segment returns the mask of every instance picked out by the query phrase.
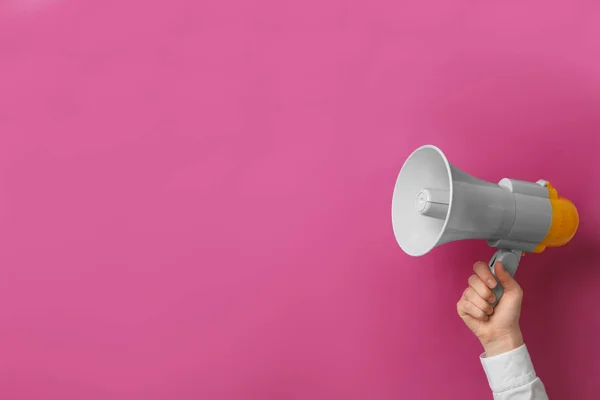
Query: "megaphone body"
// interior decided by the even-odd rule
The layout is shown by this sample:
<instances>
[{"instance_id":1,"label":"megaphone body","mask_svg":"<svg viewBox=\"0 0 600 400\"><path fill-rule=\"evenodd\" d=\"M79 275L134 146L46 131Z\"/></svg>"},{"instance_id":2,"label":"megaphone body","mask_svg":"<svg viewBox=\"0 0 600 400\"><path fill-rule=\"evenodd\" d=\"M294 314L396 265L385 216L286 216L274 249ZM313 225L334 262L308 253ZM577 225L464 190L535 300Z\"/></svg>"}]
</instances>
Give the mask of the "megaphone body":
<instances>
[{"instance_id":1,"label":"megaphone body","mask_svg":"<svg viewBox=\"0 0 600 400\"><path fill-rule=\"evenodd\" d=\"M539 253L547 247L561 246L569 242L577 230L579 222L578 212L572 202L560 196L550 183L544 180L530 182L504 178L497 184L478 179L462 171L449 163L443 152L435 146L427 145L416 149L405 162L397 178L392 201L392 221L395 237L402 250L412 256L422 256L441 244L464 239L485 239L489 245L498 249L488 264L493 273L494 263L501 260L508 272L514 275L524 252ZM501 299L503 287L499 284L495 287L496 303Z\"/></svg>"}]
</instances>

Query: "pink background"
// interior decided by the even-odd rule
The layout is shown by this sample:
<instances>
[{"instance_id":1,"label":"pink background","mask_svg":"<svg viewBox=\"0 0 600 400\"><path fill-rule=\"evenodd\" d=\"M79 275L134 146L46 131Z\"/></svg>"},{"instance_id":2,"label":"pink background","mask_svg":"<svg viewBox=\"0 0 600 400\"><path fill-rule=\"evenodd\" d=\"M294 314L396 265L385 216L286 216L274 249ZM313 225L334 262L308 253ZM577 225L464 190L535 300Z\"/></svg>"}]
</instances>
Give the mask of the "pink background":
<instances>
[{"instance_id":1,"label":"pink background","mask_svg":"<svg viewBox=\"0 0 600 400\"><path fill-rule=\"evenodd\" d=\"M579 206L581 232L569 246L526 257L517 275L526 294L522 324L535 365L553 399L599 399L600 315L595 297L600 276L599 148L600 142L600 9L598 2L333 0L280 1L1 0L0 17L0 399L491 399L478 358L481 349L454 312L474 260L488 259L493 251L483 242L452 243L416 260L401 253L391 231L390 206L393 183L404 159L415 147L429 142L441 146L455 165L481 178L496 181L505 176L528 180L547 179Z\"/></svg>"}]
</instances>

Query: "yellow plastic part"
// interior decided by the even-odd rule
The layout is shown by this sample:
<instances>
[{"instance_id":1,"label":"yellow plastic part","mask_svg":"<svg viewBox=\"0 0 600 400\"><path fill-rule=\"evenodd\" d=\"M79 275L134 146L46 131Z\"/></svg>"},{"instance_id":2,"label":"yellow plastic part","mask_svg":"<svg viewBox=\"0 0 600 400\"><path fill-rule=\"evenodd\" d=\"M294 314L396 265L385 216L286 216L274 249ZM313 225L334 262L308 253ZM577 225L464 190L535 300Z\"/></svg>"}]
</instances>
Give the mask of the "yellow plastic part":
<instances>
[{"instance_id":1,"label":"yellow plastic part","mask_svg":"<svg viewBox=\"0 0 600 400\"><path fill-rule=\"evenodd\" d=\"M579 225L579 216L575 205L569 200L559 196L557 190L548 182L546 186L549 192L549 199L552 209L552 215L551 224L548 233L539 245L535 248L534 253L540 253L547 247L556 247L561 246L569 242L575 234Z\"/></svg>"}]
</instances>

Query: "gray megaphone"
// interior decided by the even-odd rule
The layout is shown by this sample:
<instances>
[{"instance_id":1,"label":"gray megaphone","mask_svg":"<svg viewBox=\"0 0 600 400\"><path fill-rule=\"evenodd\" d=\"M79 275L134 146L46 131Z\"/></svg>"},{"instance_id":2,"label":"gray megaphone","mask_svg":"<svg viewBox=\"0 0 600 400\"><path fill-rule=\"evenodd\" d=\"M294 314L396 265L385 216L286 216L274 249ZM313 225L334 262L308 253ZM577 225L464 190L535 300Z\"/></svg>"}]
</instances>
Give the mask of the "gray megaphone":
<instances>
[{"instance_id":1,"label":"gray megaphone","mask_svg":"<svg viewBox=\"0 0 600 400\"><path fill-rule=\"evenodd\" d=\"M498 249L488 263L493 274L495 261L501 261L511 275L515 274L523 252L539 253L547 247L561 246L569 242L577 230L579 222L577 210L571 201L558 196L557 191L546 181L529 182L504 178L497 184L478 179L453 166L439 148L428 144L415 150L405 162L397 178L392 199L392 221L395 237L402 250L412 256L422 256L441 244L464 239L485 239L489 245ZM494 291L497 304L503 293L503 289L499 282Z\"/></svg>"}]
</instances>

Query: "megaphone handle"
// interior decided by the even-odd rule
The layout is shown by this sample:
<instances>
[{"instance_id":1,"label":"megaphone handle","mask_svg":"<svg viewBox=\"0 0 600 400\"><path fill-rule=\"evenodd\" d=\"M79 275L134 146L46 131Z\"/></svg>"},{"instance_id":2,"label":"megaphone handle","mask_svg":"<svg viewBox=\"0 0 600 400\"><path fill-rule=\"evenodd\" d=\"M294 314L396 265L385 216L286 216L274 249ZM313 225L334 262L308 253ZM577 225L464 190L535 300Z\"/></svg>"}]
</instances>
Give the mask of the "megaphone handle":
<instances>
[{"instance_id":1,"label":"megaphone handle","mask_svg":"<svg viewBox=\"0 0 600 400\"><path fill-rule=\"evenodd\" d=\"M494 266L496 262L502 262L505 269L512 277L516 272L523 252L514 250L499 249L495 253L491 259L489 263L489 268L496 278L497 283L496 287L492 290L495 295L496 299L492 305L494 308L500 300L504 292L504 289L497 278L495 273Z\"/></svg>"}]
</instances>

